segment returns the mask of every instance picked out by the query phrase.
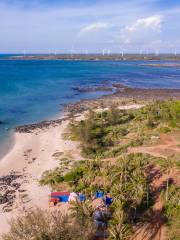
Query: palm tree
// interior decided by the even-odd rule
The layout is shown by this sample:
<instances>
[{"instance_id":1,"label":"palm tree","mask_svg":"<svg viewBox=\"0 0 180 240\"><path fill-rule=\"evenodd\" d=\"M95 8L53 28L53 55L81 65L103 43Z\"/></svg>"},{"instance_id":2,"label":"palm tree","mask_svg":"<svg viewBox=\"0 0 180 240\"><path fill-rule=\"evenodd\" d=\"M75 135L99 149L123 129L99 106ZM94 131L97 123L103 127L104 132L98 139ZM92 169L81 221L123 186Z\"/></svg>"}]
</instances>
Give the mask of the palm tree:
<instances>
[{"instance_id":1,"label":"palm tree","mask_svg":"<svg viewBox=\"0 0 180 240\"><path fill-rule=\"evenodd\" d=\"M112 240L125 240L129 239L131 232L131 228L129 224L127 223L126 216L123 209L123 202L116 201L115 206L115 211L113 215L113 219L110 223L109 230L110 235L109 239Z\"/></svg>"}]
</instances>

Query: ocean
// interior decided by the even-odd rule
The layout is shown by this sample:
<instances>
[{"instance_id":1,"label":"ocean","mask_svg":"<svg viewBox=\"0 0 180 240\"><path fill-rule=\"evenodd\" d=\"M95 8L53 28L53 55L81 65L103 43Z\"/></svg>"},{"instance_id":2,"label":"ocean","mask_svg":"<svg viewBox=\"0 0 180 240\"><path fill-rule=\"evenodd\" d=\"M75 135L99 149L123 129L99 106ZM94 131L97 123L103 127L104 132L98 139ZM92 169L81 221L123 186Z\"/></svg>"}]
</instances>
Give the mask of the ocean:
<instances>
[{"instance_id":1,"label":"ocean","mask_svg":"<svg viewBox=\"0 0 180 240\"><path fill-rule=\"evenodd\" d=\"M87 99L96 98L105 94L109 94L111 92L103 91L80 93L73 89L75 87L91 87L105 84L110 86L113 83L120 83L127 86L145 88L180 88L180 68L168 68L144 66L140 65L146 62L138 62L134 61L130 62L116 61L82 61L42 60L30 61L32 60L3 60L1 57L0 64L0 139L1 149L6 147L10 136L14 128L19 125L38 122L42 120L53 119L58 113L62 112L63 107L61 106L64 104L76 102L82 99Z\"/></svg>"}]
</instances>

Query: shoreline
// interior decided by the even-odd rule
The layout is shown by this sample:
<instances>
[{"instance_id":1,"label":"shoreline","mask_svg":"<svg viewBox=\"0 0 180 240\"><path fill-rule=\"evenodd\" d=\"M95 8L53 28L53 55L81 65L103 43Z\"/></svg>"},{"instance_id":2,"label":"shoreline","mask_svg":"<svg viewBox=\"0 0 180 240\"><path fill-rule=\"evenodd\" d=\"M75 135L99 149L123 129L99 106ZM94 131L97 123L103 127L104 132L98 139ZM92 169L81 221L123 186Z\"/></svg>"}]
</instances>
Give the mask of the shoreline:
<instances>
[{"instance_id":1,"label":"shoreline","mask_svg":"<svg viewBox=\"0 0 180 240\"><path fill-rule=\"evenodd\" d=\"M149 101L156 99L172 99L170 98L180 99L180 89L158 89L154 91L154 89L143 89L125 87L119 84L115 86L120 90L113 94L101 97L99 99L85 100L72 104L64 105L66 111L62 116L62 113L56 116L57 119L37 123L33 124L29 124L17 127L14 133L14 143L12 147L4 157L0 161L0 182L1 192L6 192L6 199L1 197L0 199L5 201L5 203L0 205L0 213L1 217L0 230L0 235L4 232L8 232L8 221L13 217L36 206L46 210L48 206L48 196L50 192L50 187L39 186L39 179L44 171L53 169L57 167L59 163L57 159L54 156L55 153L63 153L63 157L66 155L75 161L81 159L79 146L78 143L63 139L63 134L70 120L78 116L82 118L82 113L91 108L96 109L100 108L108 102L111 104L115 102L124 109L128 107L134 107L138 102ZM137 98L137 102L133 101ZM173 95L177 92L176 96Z\"/></svg>"},{"instance_id":2,"label":"shoreline","mask_svg":"<svg viewBox=\"0 0 180 240\"><path fill-rule=\"evenodd\" d=\"M89 109L97 108L97 107L105 105L119 104L130 103L135 103L137 102L142 103L157 100L168 100L172 99L176 100L180 100L180 89L176 88L177 89L159 88L145 88L129 87L118 83L116 84L112 84L112 87L116 88L116 92L111 94L105 95L96 99L86 100L81 100L78 102L64 105L65 111L66 111L73 115L74 114L78 114ZM82 88L81 91L83 90Z\"/></svg>"},{"instance_id":3,"label":"shoreline","mask_svg":"<svg viewBox=\"0 0 180 240\"><path fill-rule=\"evenodd\" d=\"M81 114L82 112L86 111L91 108L96 108L102 106L103 102L107 103L109 100L110 104L117 101L122 102L126 102L130 104L134 103L139 101L140 103L158 100L167 100L169 99L180 100L180 89L176 88L171 88L173 89L167 88L147 88L129 87L118 83L116 84L112 84L111 88L115 88L117 90L113 93L109 93L108 95L104 95L97 98L88 99L84 99L73 103L63 104L64 111L58 114L50 120L46 120L31 124L21 125L15 128L15 132L30 133L37 129L42 130L52 126L58 126L62 122L68 120L75 117L75 115ZM85 92L92 92L97 89L93 87L88 89L86 88L77 88L77 93L78 91Z\"/></svg>"},{"instance_id":4,"label":"shoreline","mask_svg":"<svg viewBox=\"0 0 180 240\"><path fill-rule=\"evenodd\" d=\"M40 131L45 130L50 127L56 127L62 124L63 121L68 121L76 116L74 115L80 114L84 111L87 111L88 109L101 106L103 101L107 102L116 102L117 99L122 102L126 101L132 104L135 100L142 102L157 100L180 99L180 89L176 88L172 89L165 88L145 88L129 87L118 83L116 84L112 84L112 88L116 88L116 92L105 95L98 98L94 98L86 100L86 99L74 103L64 104L64 111L58 113L49 120L44 120L36 123L30 124L32 123L17 126L12 132L10 137L11 143L6 151L0 155L0 162L11 150L15 144L16 140L15 139L16 133L32 133L38 130ZM88 88L88 91L86 87L79 90L83 91L90 92L94 91L94 88ZM76 91L79 91L78 87Z\"/></svg>"},{"instance_id":5,"label":"shoreline","mask_svg":"<svg viewBox=\"0 0 180 240\"><path fill-rule=\"evenodd\" d=\"M1 141L3 141L0 144L0 162L1 160L13 147L15 143L15 131L13 130L7 137L2 139Z\"/></svg>"},{"instance_id":6,"label":"shoreline","mask_svg":"<svg viewBox=\"0 0 180 240\"><path fill-rule=\"evenodd\" d=\"M29 133L15 132L14 135L14 144L10 151L0 160L0 184L2 196L0 198L0 214L1 218L0 229L0 235L8 231L9 227L8 221L13 217L15 217L21 213L29 210L34 207L39 207L46 210L48 206L48 196L51 188L39 185L39 181L43 172L47 170L55 169L59 165L59 161L54 157L54 153L61 152L65 155L69 153L69 151L77 157L79 153L77 144L68 140L63 140L63 134L69 122L70 121L66 119L61 121L58 125L52 125L42 129L35 129Z\"/></svg>"}]
</instances>

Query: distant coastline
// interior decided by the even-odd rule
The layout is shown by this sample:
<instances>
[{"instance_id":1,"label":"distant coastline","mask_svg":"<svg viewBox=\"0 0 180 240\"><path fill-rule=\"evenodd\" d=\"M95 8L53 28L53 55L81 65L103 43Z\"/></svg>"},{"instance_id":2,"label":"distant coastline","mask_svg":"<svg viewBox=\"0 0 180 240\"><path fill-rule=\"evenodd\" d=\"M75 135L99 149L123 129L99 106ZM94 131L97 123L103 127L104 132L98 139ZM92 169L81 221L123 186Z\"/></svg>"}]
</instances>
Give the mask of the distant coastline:
<instances>
[{"instance_id":1,"label":"distant coastline","mask_svg":"<svg viewBox=\"0 0 180 240\"><path fill-rule=\"evenodd\" d=\"M176 62L172 63L157 63L143 64L140 65L144 66L155 67L159 67L174 68L179 68L180 67L180 63Z\"/></svg>"},{"instance_id":2,"label":"distant coastline","mask_svg":"<svg viewBox=\"0 0 180 240\"><path fill-rule=\"evenodd\" d=\"M106 55L98 54L29 54L25 55L13 55L5 56L2 58L0 58L0 60L27 60L64 60L71 61L69 60L76 61L104 61L102 60L107 61L105 60L112 61L139 61L167 61L180 61L180 55L168 54L161 54L157 56L158 55L152 54L122 54L104 54Z\"/></svg>"}]
</instances>

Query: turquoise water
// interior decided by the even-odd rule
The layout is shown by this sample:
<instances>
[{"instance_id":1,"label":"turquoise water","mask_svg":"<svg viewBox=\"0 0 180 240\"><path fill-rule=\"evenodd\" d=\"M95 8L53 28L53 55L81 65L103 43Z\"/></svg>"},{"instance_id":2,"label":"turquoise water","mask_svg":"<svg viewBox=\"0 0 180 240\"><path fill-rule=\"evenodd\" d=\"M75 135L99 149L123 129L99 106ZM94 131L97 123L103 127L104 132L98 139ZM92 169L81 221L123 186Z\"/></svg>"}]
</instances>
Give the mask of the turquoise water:
<instances>
[{"instance_id":1,"label":"turquoise water","mask_svg":"<svg viewBox=\"0 0 180 240\"><path fill-rule=\"evenodd\" d=\"M140 64L144 62L139 62L85 61L29 61L13 60L9 61L0 59L0 121L4 122L0 126L0 137L1 141L4 140L11 131L6 131L6 127L12 129L16 126L23 124L36 122L42 120L53 118L58 112L62 111L62 104L74 102L83 99L95 98L107 93L108 92L79 93L72 88L77 87L95 86L106 83L108 85L116 82L131 86L151 88L180 88L180 69L176 68L157 68L140 66Z\"/></svg>"}]
</instances>

